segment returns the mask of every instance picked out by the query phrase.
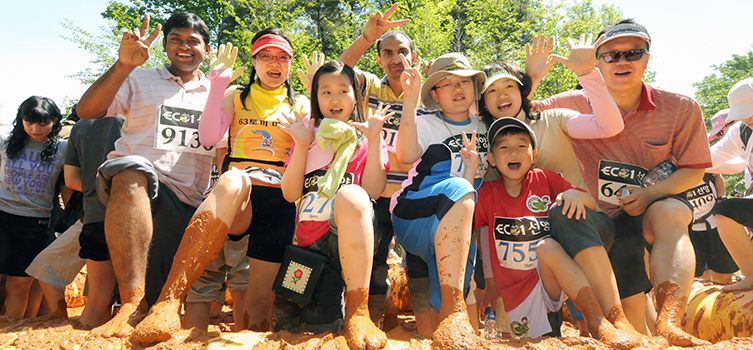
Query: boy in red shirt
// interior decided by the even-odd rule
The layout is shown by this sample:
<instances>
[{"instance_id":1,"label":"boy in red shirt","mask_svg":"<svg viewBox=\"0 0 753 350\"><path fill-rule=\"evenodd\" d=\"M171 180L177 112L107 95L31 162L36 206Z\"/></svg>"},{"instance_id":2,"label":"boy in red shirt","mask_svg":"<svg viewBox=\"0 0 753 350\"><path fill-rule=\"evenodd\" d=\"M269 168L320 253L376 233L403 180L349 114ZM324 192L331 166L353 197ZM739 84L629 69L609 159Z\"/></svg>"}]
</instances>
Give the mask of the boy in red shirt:
<instances>
[{"instance_id":1,"label":"boy in red shirt","mask_svg":"<svg viewBox=\"0 0 753 350\"><path fill-rule=\"evenodd\" d=\"M493 248L490 261L494 275L487 278L488 293L498 293L504 300L512 327L518 336L538 337L552 331L546 315L547 311L556 311L561 309L566 293L584 314L592 336L613 347L622 349L643 346L650 348L662 348L668 345L663 338L645 338L635 331L623 316L624 322L610 323L602 311L608 307L610 313L622 313L618 298L605 298L603 293L595 293L580 267L549 234L558 229L549 225L549 213L551 208L559 209L570 220L586 220L587 208L593 210L597 202L585 190L576 188L556 173L542 169L531 169L538 155L535 135L528 125L514 118L500 118L492 124L488 132L490 165L497 168L501 175L499 179L486 183L479 189L474 218L474 230L485 225L490 225L490 235L480 243ZM603 246L597 231L579 236L582 241L594 241ZM594 268L601 266L610 267L605 250L600 264L594 264ZM612 275L612 291L616 294L616 284ZM559 234L581 234L581 232L559 232Z\"/></svg>"}]
</instances>

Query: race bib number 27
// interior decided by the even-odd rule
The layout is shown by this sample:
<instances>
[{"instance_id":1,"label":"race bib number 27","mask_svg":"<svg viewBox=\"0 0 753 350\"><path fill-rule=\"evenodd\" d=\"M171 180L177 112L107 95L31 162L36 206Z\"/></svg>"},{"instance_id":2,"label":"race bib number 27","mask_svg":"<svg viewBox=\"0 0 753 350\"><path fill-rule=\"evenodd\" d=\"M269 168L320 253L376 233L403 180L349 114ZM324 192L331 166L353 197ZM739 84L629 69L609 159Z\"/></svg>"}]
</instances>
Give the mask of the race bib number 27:
<instances>
[{"instance_id":1,"label":"race bib number 27","mask_svg":"<svg viewBox=\"0 0 753 350\"><path fill-rule=\"evenodd\" d=\"M642 182L648 171L647 169L637 165L605 160L600 160L599 167L598 182L599 192L598 199L615 205L619 205L619 192L626 188L643 187Z\"/></svg>"},{"instance_id":2,"label":"race bib number 27","mask_svg":"<svg viewBox=\"0 0 753 350\"><path fill-rule=\"evenodd\" d=\"M214 147L204 147L199 141L198 125L202 112L175 107L166 106L162 105L159 110L158 120L154 148L164 150L193 153L202 155L214 156Z\"/></svg>"}]
</instances>

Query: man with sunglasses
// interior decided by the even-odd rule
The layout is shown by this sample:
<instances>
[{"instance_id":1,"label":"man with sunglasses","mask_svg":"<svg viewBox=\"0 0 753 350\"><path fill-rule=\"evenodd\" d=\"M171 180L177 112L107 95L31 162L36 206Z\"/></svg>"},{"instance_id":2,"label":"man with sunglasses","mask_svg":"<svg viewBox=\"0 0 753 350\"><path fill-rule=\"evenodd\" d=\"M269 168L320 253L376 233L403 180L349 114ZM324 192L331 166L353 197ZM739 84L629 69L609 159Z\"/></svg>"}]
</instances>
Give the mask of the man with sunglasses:
<instances>
[{"instance_id":1,"label":"man with sunglasses","mask_svg":"<svg viewBox=\"0 0 753 350\"><path fill-rule=\"evenodd\" d=\"M595 65L601 72L608 90L620 109L624 120L624 130L616 136L604 139L572 139L573 147L586 183L599 205L612 219L615 226L615 240L609 253L626 316L639 331L647 332L645 313L645 293L656 287L656 305L659 312L655 325L656 332L667 338L672 345L689 346L708 344L681 330L680 324L688 299L694 274L695 258L687 227L693 220L692 206L684 197L684 192L699 182L711 161L704 121L698 103L691 98L663 90L641 81L648 63L651 40L646 28L631 19L627 19L610 26L600 33L605 38L596 51ZM568 108L584 113L592 113L586 92L579 90L565 92L544 100L533 102L537 109ZM643 178L648 176L649 170L668 160L677 168L666 179L650 186L643 186ZM553 64L528 61L526 67L541 67L540 71L528 72L538 82ZM651 250L649 265L651 279L647 276L644 260L644 246Z\"/></svg>"}]
</instances>

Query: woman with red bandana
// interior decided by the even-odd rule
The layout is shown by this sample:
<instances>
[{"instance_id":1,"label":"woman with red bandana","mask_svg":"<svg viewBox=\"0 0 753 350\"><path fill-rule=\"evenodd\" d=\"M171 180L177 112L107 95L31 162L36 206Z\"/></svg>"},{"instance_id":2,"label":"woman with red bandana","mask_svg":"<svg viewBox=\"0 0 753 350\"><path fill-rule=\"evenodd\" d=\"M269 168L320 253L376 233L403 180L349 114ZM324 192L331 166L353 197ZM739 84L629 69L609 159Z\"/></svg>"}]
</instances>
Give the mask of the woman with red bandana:
<instances>
[{"instance_id":1,"label":"woman with red bandana","mask_svg":"<svg viewBox=\"0 0 753 350\"><path fill-rule=\"evenodd\" d=\"M278 122L285 119L284 115L309 115L309 100L293 91L289 76L293 54L291 43L278 28L267 28L257 33L252 40L252 66L249 86L227 86L243 72L244 68L232 69L238 51L231 44L221 45L217 54L212 53L209 78L211 82L209 96L199 124L199 141L206 147L217 145L221 149L227 148L227 153L222 155L222 174L192 218L176 255L168 280L157 303L152 308L149 317L159 317L163 321L155 324L166 329L152 329L151 341L167 340L171 332L181 326L179 316L174 307L217 255L229 236L233 241L249 234L248 250L249 274L242 319L236 318L236 330L269 331L274 298L272 285L282 260L286 246L292 243L295 229L296 205L284 199L280 187L280 182L293 140L289 135L277 127ZM186 321L191 319L188 307L183 328L197 326ZM226 252L220 258L233 255Z\"/></svg>"}]
</instances>

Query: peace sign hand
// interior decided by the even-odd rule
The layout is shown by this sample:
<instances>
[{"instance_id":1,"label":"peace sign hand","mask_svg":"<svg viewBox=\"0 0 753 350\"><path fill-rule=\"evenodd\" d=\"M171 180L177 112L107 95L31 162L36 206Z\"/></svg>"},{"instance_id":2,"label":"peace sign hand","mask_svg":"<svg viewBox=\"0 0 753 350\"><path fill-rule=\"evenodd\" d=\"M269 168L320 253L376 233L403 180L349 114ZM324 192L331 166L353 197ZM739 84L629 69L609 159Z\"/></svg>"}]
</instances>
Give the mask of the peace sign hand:
<instances>
[{"instance_id":1,"label":"peace sign hand","mask_svg":"<svg viewBox=\"0 0 753 350\"><path fill-rule=\"evenodd\" d=\"M133 31L124 33L121 42L118 52L118 60L122 63L135 68L141 65L147 61L149 57L149 48L154 39L158 36L162 28L161 24L157 24L152 32L146 37L149 26L149 15L145 14L140 29L134 29Z\"/></svg>"},{"instance_id":2,"label":"peace sign hand","mask_svg":"<svg viewBox=\"0 0 753 350\"><path fill-rule=\"evenodd\" d=\"M469 140L465 132L462 133L463 147L459 153L465 167L463 174L463 177L472 183L474 183L475 178L479 165L480 161L476 147L476 131L473 131L471 139Z\"/></svg>"},{"instance_id":3,"label":"peace sign hand","mask_svg":"<svg viewBox=\"0 0 753 350\"><path fill-rule=\"evenodd\" d=\"M238 48L233 46L230 42L226 44L221 44L219 48L219 52L216 50L212 50L210 54L210 70L215 71L225 69L231 69L232 71L238 52ZM230 79L231 82L237 78L245 71L246 67L240 67L237 69L233 70Z\"/></svg>"},{"instance_id":4,"label":"peace sign hand","mask_svg":"<svg viewBox=\"0 0 753 350\"><path fill-rule=\"evenodd\" d=\"M566 39L570 50L569 56L552 55L553 59L564 64L579 76L582 76L587 74L594 70L595 52L597 47L599 47L604 39L603 35L592 45L593 34L580 34L579 41L576 45L571 37Z\"/></svg>"},{"instance_id":5,"label":"peace sign hand","mask_svg":"<svg viewBox=\"0 0 753 350\"><path fill-rule=\"evenodd\" d=\"M372 43L381 37L388 30L395 27L404 25L410 22L410 19L406 19L394 21L389 21L389 18L399 6L399 3L395 3L383 14L379 11L378 11L369 15L369 19L364 28L363 36L366 41Z\"/></svg>"},{"instance_id":6,"label":"peace sign hand","mask_svg":"<svg viewBox=\"0 0 753 350\"><path fill-rule=\"evenodd\" d=\"M406 97L415 97L420 96L422 79L418 67L422 66L421 65L421 60L417 59L415 66L411 66L406 57L401 53L400 55L400 59L404 67L405 67L400 77L401 84L403 88L405 98Z\"/></svg>"}]
</instances>

